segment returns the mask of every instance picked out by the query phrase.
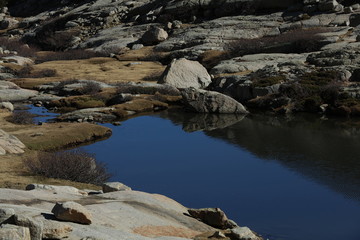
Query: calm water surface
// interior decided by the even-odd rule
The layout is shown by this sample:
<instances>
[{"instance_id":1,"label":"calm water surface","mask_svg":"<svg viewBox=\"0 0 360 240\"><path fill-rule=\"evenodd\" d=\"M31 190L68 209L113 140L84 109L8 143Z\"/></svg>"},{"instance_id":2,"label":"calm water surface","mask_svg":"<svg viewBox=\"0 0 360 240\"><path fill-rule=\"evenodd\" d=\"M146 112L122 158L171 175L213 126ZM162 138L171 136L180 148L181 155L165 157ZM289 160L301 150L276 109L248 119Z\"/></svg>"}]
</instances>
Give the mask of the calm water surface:
<instances>
[{"instance_id":1,"label":"calm water surface","mask_svg":"<svg viewBox=\"0 0 360 240\"><path fill-rule=\"evenodd\" d=\"M268 239L277 240L285 239L290 240L360 240L360 133L357 128L349 126L341 127L342 122L297 118L291 119L256 116L242 118L234 116L214 116L164 112L157 115L140 117L126 121L120 126L105 125L113 128L113 136L109 139L84 147L88 151L96 154L98 160L105 162L114 176L112 180L122 182L137 190L167 195L188 207L196 208L209 207L219 207L241 226L248 226Z\"/></svg>"}]
</instances>

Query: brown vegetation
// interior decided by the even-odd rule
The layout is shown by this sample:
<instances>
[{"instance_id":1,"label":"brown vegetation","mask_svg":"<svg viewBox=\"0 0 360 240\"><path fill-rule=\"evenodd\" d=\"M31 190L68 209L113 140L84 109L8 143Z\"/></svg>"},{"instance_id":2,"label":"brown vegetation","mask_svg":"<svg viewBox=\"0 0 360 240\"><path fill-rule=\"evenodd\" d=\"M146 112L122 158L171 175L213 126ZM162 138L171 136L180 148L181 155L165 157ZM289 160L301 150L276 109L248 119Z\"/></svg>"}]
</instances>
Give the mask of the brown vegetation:
<instances>
[{"instance_id":1,"label":"brown vegetation","mask_svg":"<svg viewBox=\"0 0 360 240\"><path fill-rule=\"evenodd\" d=\"M100 185L109 179L111 175L106 170L104 164L97 162L94 155L88 153L82 150L73 150L71 151L47 152L40 152L35 156L29 157L23 160L25 165L30 171L32 173L36 175L40 175L45 177L63 179L78 182L89 183L97 185Z\"/></svg>"}]
</instances>

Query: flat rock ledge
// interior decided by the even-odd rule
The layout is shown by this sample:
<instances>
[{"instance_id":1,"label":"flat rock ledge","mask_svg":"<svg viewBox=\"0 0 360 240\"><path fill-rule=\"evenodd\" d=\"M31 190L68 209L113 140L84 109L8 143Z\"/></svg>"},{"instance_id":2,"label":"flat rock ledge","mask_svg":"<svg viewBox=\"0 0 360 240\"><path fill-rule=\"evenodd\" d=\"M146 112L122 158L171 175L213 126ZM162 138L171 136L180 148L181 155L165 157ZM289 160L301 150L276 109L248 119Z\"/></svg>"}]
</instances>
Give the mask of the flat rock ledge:
<instances>
[{"instance_id":1,"label":"flat rock ledge","mask_svg":"<svg viewBox=\"0 0 360 240\"><path fill-rule=\"evenodd\" d=\"M162 195L135 191L117 191L105 193L99 192L95 195L82 195L80 190L74 191L71 187L57 186L58 191L54 192L55 186L38 185L34 184L28 190L0 189L0 240L11 240L72 239L146 240L152 239L171 240L178 240L195 239L199 240L224 238L230 240L263 240L246 227L238 227L236 223L228 219L220 209L192 209L192 212L201 212L197 217L189 217L189 209L173 200ZM216 221L220 220L222 225L215 225L226 229L221 229L213 227L205 223L206 215L212 215Z\"/></svg>"}]
</instances>

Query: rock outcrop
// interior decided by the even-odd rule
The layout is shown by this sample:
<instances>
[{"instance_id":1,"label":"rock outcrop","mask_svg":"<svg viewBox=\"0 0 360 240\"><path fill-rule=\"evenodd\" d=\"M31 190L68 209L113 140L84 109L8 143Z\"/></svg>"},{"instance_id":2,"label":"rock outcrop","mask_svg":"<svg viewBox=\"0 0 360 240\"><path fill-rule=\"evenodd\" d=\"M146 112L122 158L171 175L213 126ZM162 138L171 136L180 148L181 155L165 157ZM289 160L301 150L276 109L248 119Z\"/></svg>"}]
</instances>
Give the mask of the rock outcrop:
<instances>
[{"instance_id":1,"label":"rock outcrop","mask_svg":"<svg viewBox=\"0 0 360 240\"><path fill-rule=\"evenodd\" d=\"M243 105L232 98L226 95L217 92L191 88L188 88L181 91L183 97L183 101L186 108L190 111L202 113L228 113L247 114L248 112Z\"/></svg>"},{"instance_id":2,"label":"rock outcrop","mask_svg":"<svg viewBox=\"0 0 360 240\"><path fill-rule=\"evenodd\" d=\"M5 210L0 212L7 212L6 216L17 215L18 222L29 222L31 219L38 224L42 226L42 238L55 238L82 239L86 238L97 239L114 239L125 240L132 239L137 240L160 239L168 240L177 239L191 239L204 232L215 231L215 229L195 219L184 215L188 211L186 208L173 200L161 195L134 191L119 191L102 194L92 195L84 195L72 192L63 192L60 194L54 194L45 187L27 191L7 189L0 189L0 209ZM68 216L59 221L58 211L54 209L55 216L51 213L51 209L56 204L56 208L76 209L81 204L81 209L76 210L76 213L85 212L91 212L92 216L91 225L75 223L80 219L84 220L84 214L79 215L75 218L68 218ZM22 234L19 239L31 239L23 237L27 235L38 233L34 224L29 224L25 227L18 226L16 222L9 222L12 233ZM1 223L0 236L3 236L3 229L8 227L5 223ZM63 202L62 207L56 202ZM74 216L74 213L67 212L69 214Z\"/></svg>"}]
</instances>

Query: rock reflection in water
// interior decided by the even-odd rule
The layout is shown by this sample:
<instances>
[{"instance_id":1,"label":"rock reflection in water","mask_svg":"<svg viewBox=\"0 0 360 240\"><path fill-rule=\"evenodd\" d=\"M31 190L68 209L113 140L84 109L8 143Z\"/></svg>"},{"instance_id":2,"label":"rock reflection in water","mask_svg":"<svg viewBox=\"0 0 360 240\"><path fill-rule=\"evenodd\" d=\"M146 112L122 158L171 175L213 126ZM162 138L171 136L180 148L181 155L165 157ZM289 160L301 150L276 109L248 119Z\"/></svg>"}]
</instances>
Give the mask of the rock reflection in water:
<instances>
[{"instance_id":1,"label":"rock reflection in water","mask_svg":"<svg viewBox=\"0 0 360 240\"><path fill-rule=\"evenodd\" d=\"M171 119L174 124L178 125L182 124L184 132L207 131L211 131L217 129L222 129L230 126L244 119L244 115L238 114L216 114L186 113L178 112L164 111L159 114L161 118L166 118Z\"/></svg>"},{"instance_id":2,"label":"rock reflection in water","mask_svg":"<svg viewBox=\"0 0 360 240\"><path fill-rule=\"evenodd\" d=\"M310 116L306 115L302 116L288 117L257 115L248 116L243 119L241 116L231 115L220 116L216 115L198 115L179 113L167 113L160 116L166 118L177 124L182 124L184 130L189 132L203 129L206 135L223 140L229 143L236 145L249 151L262 159L274 160L289 168L346 196L360 201L360 124L346 120L322 120L317 116Z\"/></svg>"}]
</instances>

